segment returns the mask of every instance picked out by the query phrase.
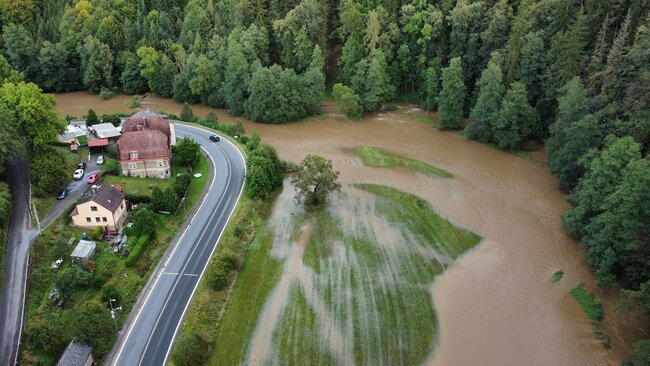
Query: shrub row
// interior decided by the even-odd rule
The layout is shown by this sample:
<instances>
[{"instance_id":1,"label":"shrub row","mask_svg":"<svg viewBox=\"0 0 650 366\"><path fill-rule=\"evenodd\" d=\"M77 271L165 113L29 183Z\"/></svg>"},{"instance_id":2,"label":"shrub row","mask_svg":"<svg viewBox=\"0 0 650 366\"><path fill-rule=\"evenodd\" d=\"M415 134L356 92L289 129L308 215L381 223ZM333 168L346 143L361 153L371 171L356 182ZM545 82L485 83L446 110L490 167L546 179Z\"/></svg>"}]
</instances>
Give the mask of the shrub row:
<instances>
[{"instance_id":1,"label":"shrub row","mask_svg":"<svg viewBox=\"0 0 650 366\"><path fill-rule=\"evenodd\" d=\"M125 262L125 266L128 268L132 267L142 254L148 245L150 241L150 235L145 235L140 237L133 248Z\"/></svg>"}]
</instances>

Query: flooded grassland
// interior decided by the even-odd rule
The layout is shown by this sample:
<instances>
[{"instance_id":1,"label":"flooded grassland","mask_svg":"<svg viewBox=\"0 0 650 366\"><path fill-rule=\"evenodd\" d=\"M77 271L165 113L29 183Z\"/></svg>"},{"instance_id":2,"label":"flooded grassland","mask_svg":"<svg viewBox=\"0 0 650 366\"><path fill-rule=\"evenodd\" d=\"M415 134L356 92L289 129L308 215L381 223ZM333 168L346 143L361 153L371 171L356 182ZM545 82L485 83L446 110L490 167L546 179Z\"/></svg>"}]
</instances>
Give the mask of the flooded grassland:
<instances>
[{"instance_id":1,"label":"flooded grassland","mask_svg":"<svg viewBox=\"0 0 650 366\"><path fill-rule=\"evenodd\" d=\"M247 131L258 131L263 141L276 147L281 158L297 162L311 152L331 159L340 172L344 190L323 213L306 213L292 201L291 188L287 186L277 201L269 224L274 233L267 257L279 262L283 269L239 355L250 364L305 364L316 360L321 364L543 365L618 365L627 355L640 331L634 320L614 311L615 297L597 291L607 309L602 329L612 340L607 351L594 336L591 323L567 291L581 283L595 291L593 275L583 259L581 250L565 232L559 216L569 207L552 176L542 166L464 139L455 132L442 132L414 119L420 112L405 105L398 111L377 114L354 123L327 106L325 118L278 126L257 124L216 111L220 121L242 120ZM367 167L352 150L366 145L447 171L453 177L441 178L400 167ZM123 96L107 101L85 93L69 93L56 96L60 114L82 116L90 107L99 113L129 112ZM428 222L417 222L418 210L430 210L450 221L449 232L475 233L484 239L477 247L472 240L452 250L434 237L435 231L424 235L415 224L431 227ZM147 97L141 106L178 114L182 105L163 98ZM564 278L555 284L548 279L558 269L564 269ZM413 210L405 209L399 196L418 202ZM194 105L194 115L205 116L210 108Z\"/></svg>"}]
</instances>

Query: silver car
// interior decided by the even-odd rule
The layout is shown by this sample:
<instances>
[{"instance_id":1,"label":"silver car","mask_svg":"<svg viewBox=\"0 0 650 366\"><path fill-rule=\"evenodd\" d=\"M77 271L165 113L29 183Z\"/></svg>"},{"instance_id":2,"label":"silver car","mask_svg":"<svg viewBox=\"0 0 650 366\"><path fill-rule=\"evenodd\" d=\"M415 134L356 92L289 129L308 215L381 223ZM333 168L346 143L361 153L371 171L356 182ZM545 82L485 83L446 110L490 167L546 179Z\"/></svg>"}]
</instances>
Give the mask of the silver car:
<instances>
[{"instance_id":1,"label":"silver car","mask_svg":"<svg viewBox=\"0 0 650 366\"><path fill-rule=\"evenodd\" d=\"M99 155L97 158L96 163L98 165L102 165L104 162L104 157L103 155Z\"/></svg>"}]
</instances>

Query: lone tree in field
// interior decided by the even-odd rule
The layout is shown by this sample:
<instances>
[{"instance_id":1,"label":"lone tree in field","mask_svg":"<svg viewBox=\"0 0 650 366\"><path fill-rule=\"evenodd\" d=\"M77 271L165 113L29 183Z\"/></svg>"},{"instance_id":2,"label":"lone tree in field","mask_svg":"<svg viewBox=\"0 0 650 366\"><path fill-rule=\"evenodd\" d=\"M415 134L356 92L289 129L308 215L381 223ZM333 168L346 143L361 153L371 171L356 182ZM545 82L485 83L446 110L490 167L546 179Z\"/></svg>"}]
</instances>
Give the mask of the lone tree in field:
<instances>
[{"instance_id":1,"label":"lone tree in field","mask_svg":"<svg viewBox=\"0 0 650 366\"><path fill-rule=\"evenodd\" d=\"M317 155L307 155L307 157L302 161L296 174L292 179L292 183L296 189L296 200L308 204L318 205L325 202L329 194L335 191L340 191L341 186L338 180L339 172L332 169L332 161Z\"/></svg>"}]
</instances>

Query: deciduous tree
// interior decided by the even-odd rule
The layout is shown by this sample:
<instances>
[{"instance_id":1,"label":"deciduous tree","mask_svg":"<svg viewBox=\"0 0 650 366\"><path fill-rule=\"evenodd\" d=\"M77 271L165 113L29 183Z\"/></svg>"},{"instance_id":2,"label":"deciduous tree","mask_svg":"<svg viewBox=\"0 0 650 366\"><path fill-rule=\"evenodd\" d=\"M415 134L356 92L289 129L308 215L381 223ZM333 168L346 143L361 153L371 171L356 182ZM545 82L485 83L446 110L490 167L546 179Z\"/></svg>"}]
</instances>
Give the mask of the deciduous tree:
<instances>
[{"instance_id":1,"label":"deciduous tree","mask_svg":"<svg viewBox=\"0 0 650 366\"><path fill-rule=\"evenodd\" d=\"M317 155L308 155L301 163L298 170L292 179L292 183L296 189L296 200L308 204L320 205L326 202L328 196L332 193L340 190L341 186L338 180L339 172L332 169L332 161Z\"/></svg>"}]
</instances>

